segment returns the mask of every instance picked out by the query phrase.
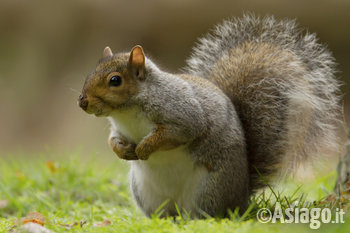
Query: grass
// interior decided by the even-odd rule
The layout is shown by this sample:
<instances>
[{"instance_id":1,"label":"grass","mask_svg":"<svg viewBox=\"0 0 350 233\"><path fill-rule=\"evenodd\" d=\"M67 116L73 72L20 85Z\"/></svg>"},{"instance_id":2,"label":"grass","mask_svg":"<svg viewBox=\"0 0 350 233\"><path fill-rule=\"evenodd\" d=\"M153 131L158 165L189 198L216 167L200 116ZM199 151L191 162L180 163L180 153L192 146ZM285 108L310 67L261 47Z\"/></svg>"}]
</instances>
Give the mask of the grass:
<instances>
[{"instance_id":1,"label":"grass","mask_svg":"<svg viewBox=\"0 0 350 233\"><path fill-rule=\"evenodd\" d=\"M335 178L335 173L321 178L309 185L305 185L300 189L298 185L292 184L281 193L279 189L268 190L253 198L252 211L242 218L233 213L230 219L218 219L210 218L202 220L191 220L179 217L175 219L169 218L161 219L155 216L150 219L145 217L135 205L130 194L127 177L128 165L116 158L111 158L106 161L100 158L93 159L84 157L78 153L74 153L68 156L59 156L51 163L46 156L29 157L17 156L9 157L0 159L0 200L7 200L7 205L0 208L0 232L8 232L16 222L20 225L23 218L30 212L39 212L46 218L45 227L56 232L205 232L315 232L310 229L308 224L263 224L256 221L255 214L259 207L273 208L276 200L280 201L283 209L287 208L290 203L297 199L305 205L307 199L304 192L308 193L312 200L319 200L327 195L327 191L332 189ZM323 224L318 231L327 232L350 232L350 219L342 224ZM103 225L103 220L112 223ZM311 205L320 205L318 202Z\"/></svg>"}]
</instances>

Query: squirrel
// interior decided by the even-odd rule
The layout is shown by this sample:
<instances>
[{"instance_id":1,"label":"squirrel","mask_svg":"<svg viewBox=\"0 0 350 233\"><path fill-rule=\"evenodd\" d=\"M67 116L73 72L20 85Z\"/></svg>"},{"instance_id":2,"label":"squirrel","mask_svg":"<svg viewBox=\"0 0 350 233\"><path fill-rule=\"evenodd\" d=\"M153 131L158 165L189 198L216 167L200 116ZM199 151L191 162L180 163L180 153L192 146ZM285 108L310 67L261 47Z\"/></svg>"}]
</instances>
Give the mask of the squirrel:
<instances>
[{"instance_id":1,"label":"squirrel","mask_svg":"<svg viewBox=\"0 0 350 233\"><path fill-rule=\"evenodd\" d=\"M109 144L117 156L130 162L130 183L132 195L138 205L148 217L162 205L164 216L176 216L180 213L189 213L191 217L216 216L227 216L230 210L238 208L241 214L247 209L251 195L268 184L275 177L292 171L298 164L337 146L337 130L340 108L339 82L335 77L335 60L326 47L319 43L315 34L306 33L297 26L295 20L277 20L272 16L259 17L252 15L245 15L240 18L225 20L210 33L199 40L187 62L182 74L173 74L162 70L146 56L141 46L135 46L130 52L113 54L109 46L104 49L103 56L95 69L86 79L78 101L81 108L90 114L107 117L111 124Z\"/></svg>"}]
</instances>

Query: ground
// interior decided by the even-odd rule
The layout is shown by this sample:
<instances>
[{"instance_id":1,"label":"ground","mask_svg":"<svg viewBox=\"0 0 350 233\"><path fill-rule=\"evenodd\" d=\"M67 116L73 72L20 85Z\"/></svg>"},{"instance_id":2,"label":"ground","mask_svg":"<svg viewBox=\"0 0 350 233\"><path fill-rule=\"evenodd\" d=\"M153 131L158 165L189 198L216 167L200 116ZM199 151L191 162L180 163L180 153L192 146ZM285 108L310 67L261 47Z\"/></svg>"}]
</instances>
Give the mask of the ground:
<instances>
[{"instance_id":1,"label":"ground","mask_svg":"<svg viewBox=\"0 0 350 233\"><path fill-rule=\"evenodd\" d=\"M309 224L290 224L270 223L264 224L257 221L255 217L256 207L248 214L242 218L233 213L230 219L218 219L210 218L202 220L190 220L183 216L175 219L171 218L159 219L156 214L150 219L144 216L140 210L136 207L130 193L127 180L128 164L114 157L102 160L100 156L84 157L78 152L60 156L51 156L46 153L37 155L23 156L9 154L0 159L0 232L14 231L27 222L36 222L55 232L221 232L312 232L316 231L309 228ZM321 200L328 195L334 184L336 174L334 172L313 181L311 185L305 185L301 188L297 185L291 184L282 189L282 194L276 189L274 194L267 190L265 195L260 195L260 201L256 197L259 207L274 207L274 202L271 197L275 195L285 204L297 200ZM350 218L345 218L345 224L322 224L316 232L350 232Z\"/></svg>"}]
</instances>

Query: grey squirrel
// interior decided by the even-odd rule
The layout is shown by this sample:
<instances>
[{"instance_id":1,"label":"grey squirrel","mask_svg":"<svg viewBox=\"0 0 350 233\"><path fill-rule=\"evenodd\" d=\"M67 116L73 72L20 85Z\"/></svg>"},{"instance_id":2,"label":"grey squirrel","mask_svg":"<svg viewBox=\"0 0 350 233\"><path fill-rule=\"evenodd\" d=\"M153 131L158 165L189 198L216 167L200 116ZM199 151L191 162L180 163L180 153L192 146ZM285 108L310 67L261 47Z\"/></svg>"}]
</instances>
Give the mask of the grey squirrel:
<instances>
[{"instance_id":1,"label":"grey squirrel","mask_svg":"<svg viewBox=\"0 0 350 233\"><path fill-rule=\"evenodd\" d=\"M130 160L130 181L133 198L148 217L164 202L164 215L173 216L178 214L176 207L182 212L188 212L192 217L211 216L225 216L228 210L239 208L241 213L246 210L250 196L258 189L265 186L268 181L284 172L288 173L301 162L307 160L314 155L321 154L324 149L334 148L337 143L336 129L339 110L339 84L334 75L334 59L326 47L318 43L315 34L303 33L296 25L295 21L287 20L277 21L271 15L263 18L248 15L224 21L211 33L199 40L182 74L171 74L160 69L145 55L141 46L135 46L130 53L113 53L107 46L95 70L87 77L78 101L81 108L90 114L108 117L111 124L109 143L115 153L122 159Z\"/></svg>"}]
</instances>

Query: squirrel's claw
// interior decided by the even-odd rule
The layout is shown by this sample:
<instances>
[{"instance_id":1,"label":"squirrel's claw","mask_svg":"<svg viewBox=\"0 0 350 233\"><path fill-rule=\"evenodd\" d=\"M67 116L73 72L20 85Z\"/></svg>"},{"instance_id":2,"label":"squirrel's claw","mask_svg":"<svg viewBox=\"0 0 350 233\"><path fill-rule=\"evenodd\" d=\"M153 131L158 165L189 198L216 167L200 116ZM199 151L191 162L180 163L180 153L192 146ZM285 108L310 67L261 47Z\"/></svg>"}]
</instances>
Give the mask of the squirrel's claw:
<instances>
[{"instance_id":1,"label":"squirrel's claw","mask_svg":"<svg viewBox=\"0 0 350 233\"><path fill-rule=\"evenodd\" d=\"M129 143L121 139L116 137L113 137L109 139L109 143L115 153L120 158L126 160L138 160L138 156L136 155L135 150L136 145L131 143Z\"/></svg>"},{"instance_id":2,"label":"squirrel's claw","mask_svg":"<svg viewBox=\"0 0 350 233\"><path fill-rule=\"evenodd\" d=\"M152 148L148 145L146 144L148 143L141 143L136 147L135 152L137 156L140 160L147 160L152 152L153 152Z\"/></svg>"}]
</instances>

